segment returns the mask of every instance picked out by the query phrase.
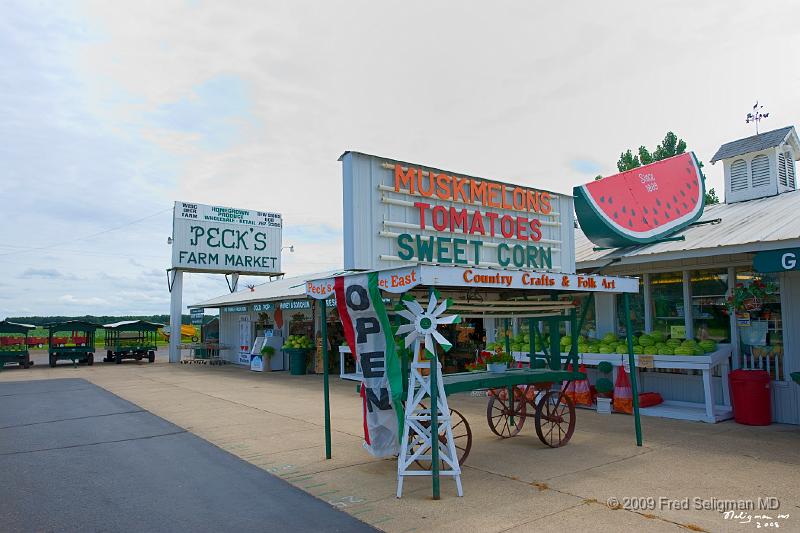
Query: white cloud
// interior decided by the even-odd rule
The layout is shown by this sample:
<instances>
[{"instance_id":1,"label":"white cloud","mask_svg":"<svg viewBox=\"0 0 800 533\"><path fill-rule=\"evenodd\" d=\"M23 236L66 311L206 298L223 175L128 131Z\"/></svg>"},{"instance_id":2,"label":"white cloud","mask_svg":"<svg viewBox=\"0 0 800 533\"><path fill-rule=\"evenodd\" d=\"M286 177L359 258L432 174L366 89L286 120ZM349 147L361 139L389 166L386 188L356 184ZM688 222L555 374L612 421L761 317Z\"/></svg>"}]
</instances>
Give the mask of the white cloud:
<instances>
[{"instance_id":1,"label":"white cloud","mask_svg":"<svg viewBox=\"0 0 800 533\"><path fill-rule=\"evenodd\" d=\"M283 266L292 275L341 265L341 169L336 157L348 148L564 192L596 173L612 174L619 152L642 145L655 146L671 128L706 162L721 143L752 133L742 119L756 97L769 107L768 128L794 124L800 115L800 79L783 53L796 42L796 2L771 2L768 17L760 4L746 1L654 3L644 8L637 2L551 4L463 2L223 2L168 0L157 2L110 2L7 4L0 22L0 67L8 76L0 106L5 174L0 175L12 199L3 209L11 226L5 244L32 246L59 244L45 253L25 253L12 262L0 255L0 276L19 276L29 269L52 269L74 277L63 289L76 300L65 302L38 280L22 280L11 307L49 314L64 306L90 313L95 297L122 314L134 308L166 313L169 213L83 243L74 239L169 207L174 199L282 211L285 217L285 244L295 244L295 253L284 255ZM188 276L184 302L200 300L226 292L222 277ZM711 186L721 189L721 168L705 165Z\"/></svg>"}]
</instances>

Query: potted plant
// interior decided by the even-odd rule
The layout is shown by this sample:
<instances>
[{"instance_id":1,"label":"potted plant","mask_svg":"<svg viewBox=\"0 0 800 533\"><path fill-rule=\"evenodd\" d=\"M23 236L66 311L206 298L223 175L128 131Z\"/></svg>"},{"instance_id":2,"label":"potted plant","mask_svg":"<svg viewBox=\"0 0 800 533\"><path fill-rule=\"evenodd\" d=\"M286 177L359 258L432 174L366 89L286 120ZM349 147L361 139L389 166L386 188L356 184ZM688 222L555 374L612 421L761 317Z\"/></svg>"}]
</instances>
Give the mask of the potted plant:
<instances>
[{"instance_id":1,"label":"potted plant","mask_svg":"<svg viewBox=\"0 0 800 533\"><path fill-rule=\"evenodd\" d=\"M290 374L295 375L302 375L306 374L307 360L307 355L313 346L311 339L303 335L290 335L282 347L283 351L287 353L290 357Z\"/></svg>"},{"instance_id":2,"label":"potted plant","mask_svg":"<svg viewBox=\"0 0 800 533\"><path fill-rule=\"evenodd\" d=\"M508 368L509 364L513 362L513 357L497 348L496 352L484 358L484 362L486 366L487 371L493 373L504 373Z\"/></svg>"},{"instance_id":3,"label":"potted plant","mask_svg":"<svg viewBox=\"0 0 800 533\"><path fill-rule=\"evenodd\" d=\"M264 371L271 371L270 362L275 353L275 349L274 347L266 345L262 347L261 352L262 358L264 362Z\"/></svg>"}]
</instances>

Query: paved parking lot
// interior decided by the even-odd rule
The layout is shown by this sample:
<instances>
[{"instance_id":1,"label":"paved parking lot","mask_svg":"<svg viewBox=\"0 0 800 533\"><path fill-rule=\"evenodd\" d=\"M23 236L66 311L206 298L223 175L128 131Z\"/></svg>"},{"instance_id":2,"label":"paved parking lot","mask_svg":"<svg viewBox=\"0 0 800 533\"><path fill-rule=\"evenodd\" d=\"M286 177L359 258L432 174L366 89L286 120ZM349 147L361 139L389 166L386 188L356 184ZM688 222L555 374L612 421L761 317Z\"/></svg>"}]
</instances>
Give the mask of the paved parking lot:
<instances>
[{"instance_id":1,"label":"paved parking lot","mask_svg":"<svg viewBox=\"0 0 800 533\"><path fill-rule=\"evenodd\" d=\"M92 367L38 367L0 372L0 391L7 380L82 377L269 473L375 527L389 531L615 531L754 531L762 515L770 516L785 530L800 531L800 426L744 427L731 422L713 425L644 417L644 447L636 448L631 417L623 415L599 415L589 410L579 410L576 431L568 447L550 450L539 443L532 426L526 425L518 437L501 441L490 432L485 422L486 398L463 395L452 396L450 405L464 412L472 427L475 442L463 473L465 497L457 498L452 481L442 480L442 501L431 501L429 479L408 480L402 500L395 499L396 461L372 459L361 447L361 413L354 383L332 379L333 460L324 460L321 376L290 376L284 373L254 373L235 367L205 367L131 362L123 365L97 364ZM748 502L771 497L780 502L779 510L745 512L735 518L702 506L718 507L731 500Z\"/></svg>"},{"instance_id":2,"label":"paved parking lot","mask_svg":"<svg viewBox=\"0 0 800 533\"><path fill-rule=\"evenodd\" d=\"M370 531L372 528L266 472L119 397L83 379L67 378L0 383L0 515L3 531Z\"/></svg>"}]
</instances>

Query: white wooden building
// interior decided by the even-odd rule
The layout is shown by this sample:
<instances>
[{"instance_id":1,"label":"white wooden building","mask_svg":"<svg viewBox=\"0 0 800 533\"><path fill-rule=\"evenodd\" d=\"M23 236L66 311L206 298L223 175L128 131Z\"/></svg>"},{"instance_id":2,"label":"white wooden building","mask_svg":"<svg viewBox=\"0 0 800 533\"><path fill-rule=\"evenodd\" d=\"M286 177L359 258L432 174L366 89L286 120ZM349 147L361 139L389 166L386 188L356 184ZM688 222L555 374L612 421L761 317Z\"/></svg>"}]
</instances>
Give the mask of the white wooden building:
<instances>
[{"instance_id":1,"label":"white wooden building","mask_svg":"<svg viewBox=\"0 0 800 533\"><path fill-rule=\"evenodd\" d=\"M800 142L793 126L723 144L711 160L711 164L722 162L725 176L725 203L707 206L701 220L678 234L685 239L618 249L596 249L580 230L576 230L576 264L579 271L640 277L642 281L639 298L635 298L634 327L641 331L668 330L673 325L685 327L686 337L704 337L733 344L730 368L753 367L766 369L772 377L773 421L800 425L800 386L791 381L790 372L800 371L800 270L793 269L762 275L754 271L753 259L759 252L800 248L800 191L796 190L795 160L800 159ZM726 313L726 301L737 283L746 284L756 277L768 277L778 285L779 293L753 321L766 326L768 341L765 346L743 347L735 314ZM679 402L700 402L703 394L702 375L696 371L641 371L641 390L659 392L665 400ZM598 335L620 330L620 311L613 295L598 295L595 304L595 328ZM728 378L718 372L711 380L718 399L722 393L722 381Z\"/></svg>"}]
</instances>

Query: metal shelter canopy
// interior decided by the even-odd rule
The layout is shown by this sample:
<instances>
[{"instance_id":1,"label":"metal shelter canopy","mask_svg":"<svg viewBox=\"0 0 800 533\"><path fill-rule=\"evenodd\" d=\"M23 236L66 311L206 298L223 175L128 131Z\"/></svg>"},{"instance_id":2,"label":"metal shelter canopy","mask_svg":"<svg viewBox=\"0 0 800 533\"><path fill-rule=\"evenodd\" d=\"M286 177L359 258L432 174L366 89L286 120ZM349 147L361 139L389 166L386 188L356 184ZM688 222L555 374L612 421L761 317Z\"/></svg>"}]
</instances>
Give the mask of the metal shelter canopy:
<instances>
[{"instance_id":1,"label":"metal shelter canopy","mask_svg":"<svg viewBox=\"0 0 800 533\"><path fill-rule=\"evenodd\" d=\"M108 329L112 329L120 331L155 331L164 327L164 324L157 323L141 320L135 320L131 321L122 321L103 325L103 328Z\"/></svg>"},{"instance_id":2,"label":"metal shelter canopy","mask_svg":"<svg viewBox=\"0 0 800 533\"><path fill-rule=\"evenodd\" d=\"M562 317L571 309L571 319L576 325L573 301L558 301L558 295L600 292L622 294L630 369L636 369L629 309L629 294L639 292L639 278L588 274L568 274L538 271L516 270L503 270L473 267L417 264L411 266L377 271L380 290L395 294L399 294L427 289L431 294L435 287L445 295L452 290L468 291L467 295L455 300L456 306L451 309L469 316L516 318ZM321 325L323 361L324 426L325 430L326 460L331 458L331 433L329 388L327 322L327 298L334 293L335 277L313 279L306 281L306 294L321 302ZM631 379L633 410L637 446L642 446L642 440L636 375L632 370ZM431 435L438 435L436 385L436 372L431 370ZM432 478L434 499L439 499L439 472L438 447L432 447ZM550 296L549 301L538 298L526 301L524 296ZM431 358L432 370L438 363L438 356L434 351ZM366 272L345 272L340 277L361 274ZM573 346L577 341L577 329L573 328ZM478 297L491 295L495 297L479 301ZM574 345L570 354L578 355ZM555 353L550 360L555 361Z\"/></svg>"},{"instance_id":3,"label":"metal shelter canopy","mask_svg":"<svg viewBox=\"0 0 800 533\"><path fill-rule=\"evenodd\" d=\"M48 324L44 327L48 328L51 334L55 332L66 331L74 331L93 332L97 329L101 328L102 326L91 322L80 320L70 320L68 321L60 322Z\"/></svg>"},{"instance_id":4,"label":"metal shelter canopy","mask_svg":"<svg viewBox=\"0 0 800 533\"><path fill-rule=\"evenodd\" d=\"M11 322L7 320L2 320L4 321L0 321L0 333L11 333L26 334L30 331L36 329L36 326L32 325Z\"/></svg>"}]
</instances>

